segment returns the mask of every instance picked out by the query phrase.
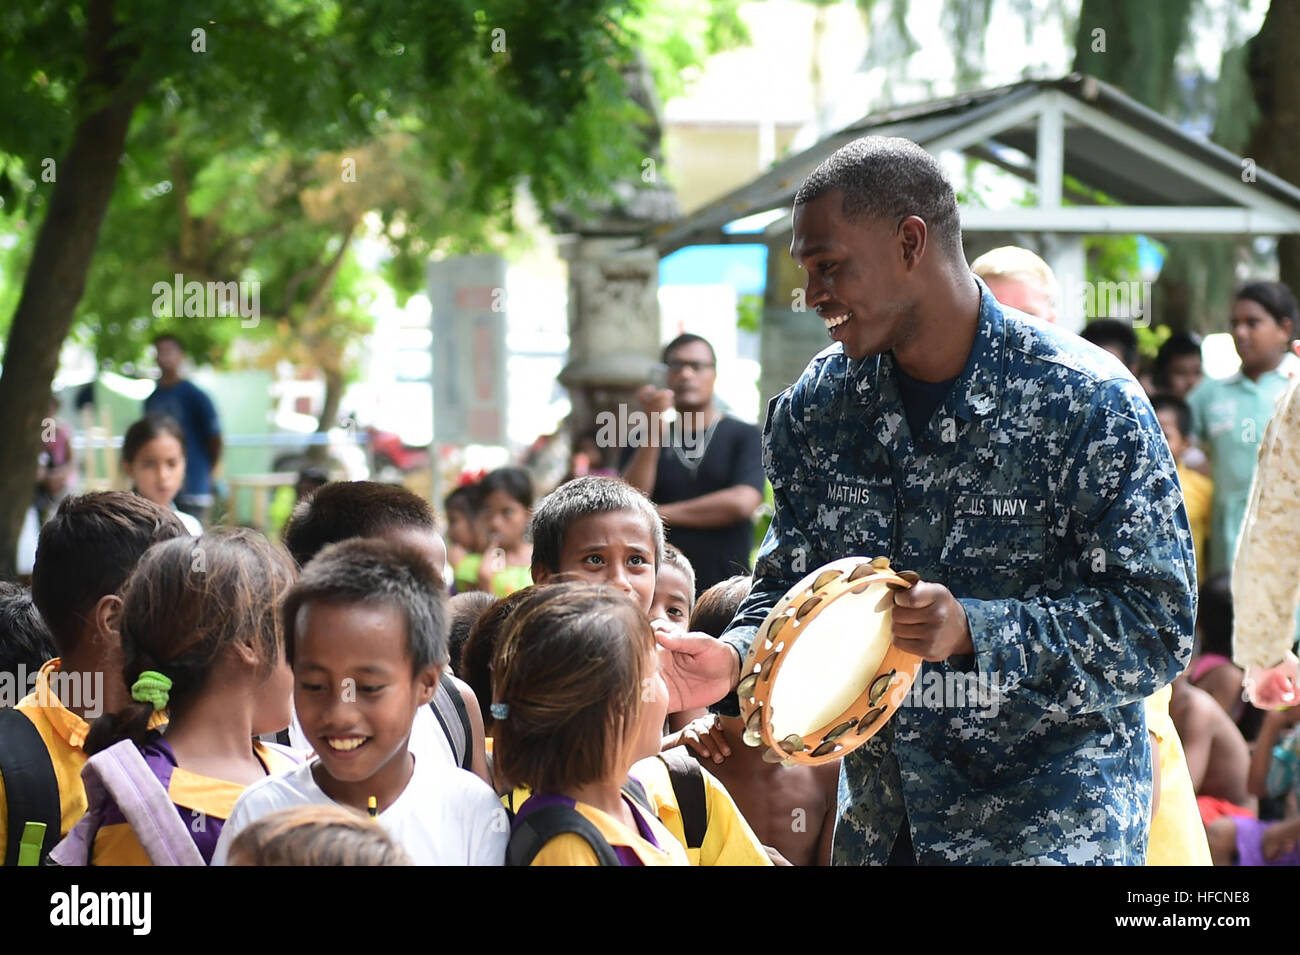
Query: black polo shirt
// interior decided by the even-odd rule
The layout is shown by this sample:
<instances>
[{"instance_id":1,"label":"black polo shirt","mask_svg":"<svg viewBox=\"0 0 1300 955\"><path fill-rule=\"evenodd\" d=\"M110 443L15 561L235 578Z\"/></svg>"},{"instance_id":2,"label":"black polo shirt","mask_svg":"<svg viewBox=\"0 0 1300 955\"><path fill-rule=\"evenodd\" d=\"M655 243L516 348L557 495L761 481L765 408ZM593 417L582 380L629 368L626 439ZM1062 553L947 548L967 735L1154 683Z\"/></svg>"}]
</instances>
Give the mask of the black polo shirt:
<instances>
[{"instance_id":1,"label":"black polo shirt","mask_svg":"<svg viewBox=\"0 0 1300 955\"><path fill-rule=\"evenodd\" d=\"M761 459L761 437L759 428L723 413L716 423L698 460L684 447L661 447L652 501L662 505L688 500L738 485L748 485L762 493L766 482ZM749 561L753 545L753 521L746 519L722 527L706 528L666 528L668 542L682 551L690 561L695 572L697 594L723 579L752 571ZM625 468L634 451L625 448L620 466Z\"/></svg>"}]
</instances>

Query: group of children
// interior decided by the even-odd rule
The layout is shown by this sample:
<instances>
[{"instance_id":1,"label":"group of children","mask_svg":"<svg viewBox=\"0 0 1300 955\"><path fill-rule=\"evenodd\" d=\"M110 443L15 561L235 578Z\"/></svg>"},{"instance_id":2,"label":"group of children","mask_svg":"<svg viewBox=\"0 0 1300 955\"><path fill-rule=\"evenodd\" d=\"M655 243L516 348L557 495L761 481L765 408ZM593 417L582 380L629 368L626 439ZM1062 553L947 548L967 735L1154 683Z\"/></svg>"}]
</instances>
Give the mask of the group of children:
<instances>
[{"instance_id":1,"label":"group of children","mask_svg":"<svg viewBox=\"0 0 1300 955\"><path fill-rule=\"evenodd\" d=\"M737 741L738 728L703 717L664 738L670 695L661 675L658 634L699 628L719 635L747 590L747 577L724 582L695 601L691 565L666 543L655 506L617 478L588 477L571 480L531 508L531 490L509 472L484 478L480 520L510 561L527 560L525 584L500 598L469 590L449 600L443 574L448 555L428 504L404 489L366 482L328 483L297 506L278 546L250 529L218 529L195 538L171 509L148 495L153 464L136 475L137 493L97 492L64 499L41 532L30 594L18 587L0 594L0 645L40 667L33 692L1 715L0 852L9 862L76 864L532 864L536 865L807 864L827 861L835 797L834 773L766 764L736 746L721 764L705 756L719 739ZM168 458L167 433L161 430L134 447L134 460Z\"/></svg>"},{"instance_id":2,"label":"group of children","mask_svg":"<svg viewBox=\"0 0 1300 955\"><path fill-rule=\"evenodd\" d=\"M129 441L136 493L98 492L64 499L41 532L31 587L0 589L0 673L30 667L36 684L14 709L0 709L0 855L10 864L48 859L61 864L445 864L620 865L827 864L836 815L837 766L781 766L741 742L742 722L701 711L671 713L658 659L673 632L721 634L750 590L749 577L731 577L696 597L693 568L665 539L654 504L617 478L585 477L571 480L532 506L530 485L511 469L485 476L459 528L451 495L448 549L427 503L404 489L366 482L328 483L300 502L284 529L282 547L245 528L193 536L170 503L179 440L149 419ZM1229 587L1222 578L1206 582L1200 603L1198 653L1169 702L1215 861L1225 865L1300 862L1294 795L1300 787L1300 707L1265 715L1241 704L1241 674L1229 662L1232 625ZM449 599L445 568L465 564L466 527L489 538L524 573L500 588L466 588Z\"/></svg>"},{"instance_id":3,"label":"group of children","mask_svg":"<svg viewBox=\"0 0 1300 955\"><path fill-rule=\"evenodd\" d=\"M532 548L526 537L534 494L531 476L524 468L505 467L489 472L480 481L459 486L443 501L447 519L450 564L454 571L454 588L457 593L480 591L502 598L533 583L530 573Z\"/></svg>"}]
</instances>

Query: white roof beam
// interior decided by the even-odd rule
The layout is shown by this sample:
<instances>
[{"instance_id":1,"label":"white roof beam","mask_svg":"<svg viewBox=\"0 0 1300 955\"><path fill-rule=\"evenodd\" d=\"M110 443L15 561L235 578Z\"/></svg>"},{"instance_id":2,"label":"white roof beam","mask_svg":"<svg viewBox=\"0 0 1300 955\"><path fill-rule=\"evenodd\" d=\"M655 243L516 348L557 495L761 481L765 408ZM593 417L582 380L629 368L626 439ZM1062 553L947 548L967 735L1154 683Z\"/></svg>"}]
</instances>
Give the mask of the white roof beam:
<instances>
[{"instance_id":1,"label":"white roof beam","mask_svg":"<svg viewBox=\"0 0 1300 955\"><path fill-rule=\"evenodd\" d=\"M1141 153L1171 169L1176 169L1238 204L1280 217L1288 217L1291 211L1286 205L1275 200L1253 185L1226 175L1220 170L1200 162L1185 151L1173 148L1145 134L1141 131L1071 97L1062 97L1062 106L1068 116Z\"/></svg>"},{"instance_id":2,"label":"white roof beam","mask_svg":"<svg viewBox=\"0 0 1300 955\"><path fill-rule=\"evenodd\" d=\"M1277 235L1300 232L1300 215L1284 209L1280 215L1271 211L1223 207L1101 206L1061 207L1054 209L1014 207L999 210L964 206L960 211L962 229L969 231L1036 231L1105 234L1131 234Z\"/></svg>"}]
</instances>

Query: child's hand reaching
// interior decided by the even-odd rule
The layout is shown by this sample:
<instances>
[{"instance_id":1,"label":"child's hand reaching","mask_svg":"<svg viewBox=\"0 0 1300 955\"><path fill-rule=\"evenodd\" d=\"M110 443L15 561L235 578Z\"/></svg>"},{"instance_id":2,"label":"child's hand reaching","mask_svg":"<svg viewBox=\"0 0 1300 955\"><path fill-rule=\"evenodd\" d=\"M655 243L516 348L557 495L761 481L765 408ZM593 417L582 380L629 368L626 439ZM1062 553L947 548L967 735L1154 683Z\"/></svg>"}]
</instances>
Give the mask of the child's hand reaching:
<instances>
[{"instance_id":1,"label":"child's hand reaching","mask_svg":"<svg viewBox=\"0 0 1300 955\"><path fill-rule=\"evenodd\" d=\"M693 720L680 732L680 742L688 747L698 756L704 759L711 759L718 765L731 755L731 749L726 737L720 717L711 714Z\"/></svg>"}]
</instances>

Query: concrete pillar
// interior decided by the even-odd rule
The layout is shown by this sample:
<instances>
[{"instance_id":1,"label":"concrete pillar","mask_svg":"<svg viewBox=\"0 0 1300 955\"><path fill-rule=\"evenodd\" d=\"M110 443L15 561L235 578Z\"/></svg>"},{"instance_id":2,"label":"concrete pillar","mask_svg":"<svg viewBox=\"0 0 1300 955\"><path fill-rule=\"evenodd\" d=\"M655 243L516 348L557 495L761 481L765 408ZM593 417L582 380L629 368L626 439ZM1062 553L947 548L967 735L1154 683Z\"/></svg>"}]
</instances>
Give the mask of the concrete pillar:
<instances>
[{"instance_id":1,"label":"concrete pillar","mask_svg":"<svg viewBox=\"0 0 1300 955\"><path fill-rule=\"evenodd\" d=\"M821 320L814 310L794 311L795 289L800 290L799 301L806 286L805 274L788 255L788 235L783 234L781 242L770 245L767 261L767 278L760 338L761 375L759 384L764 416L768 401L796 380L812 357L831 343Z\"/></svg>"},{"instance_id":2,"label":"concrete pillar","mask_svg":"<svg viewBox=\"0 0 1300 955\"><path fill-rule=\"evenodd\" d=\"M1067 330L1079 332L1089 318L1084 315L1086 264L1082 235L1045 233L1040 236L1041 256L1053 270L1060 288L1057 304L1057 323Z\"/></svg>"},{"instance_id":3,"label":"concrete pillar","mask_svg":"<svg viewBox=\"0 0 1300 955\"><path fill-rule=\"evenodd\" d=\"M569 360L560 374L560 382L569 389L573 407L569 422L569 434L577 436L595 429L597 412L604 410L617 411L617 405L624 402L635 408L635 391L649 380L651 368L659 361L658 256L654 247L638 247L636 239L575 236L565 240L560 248L569 266Z\"/></svg>"}]
</instances>

